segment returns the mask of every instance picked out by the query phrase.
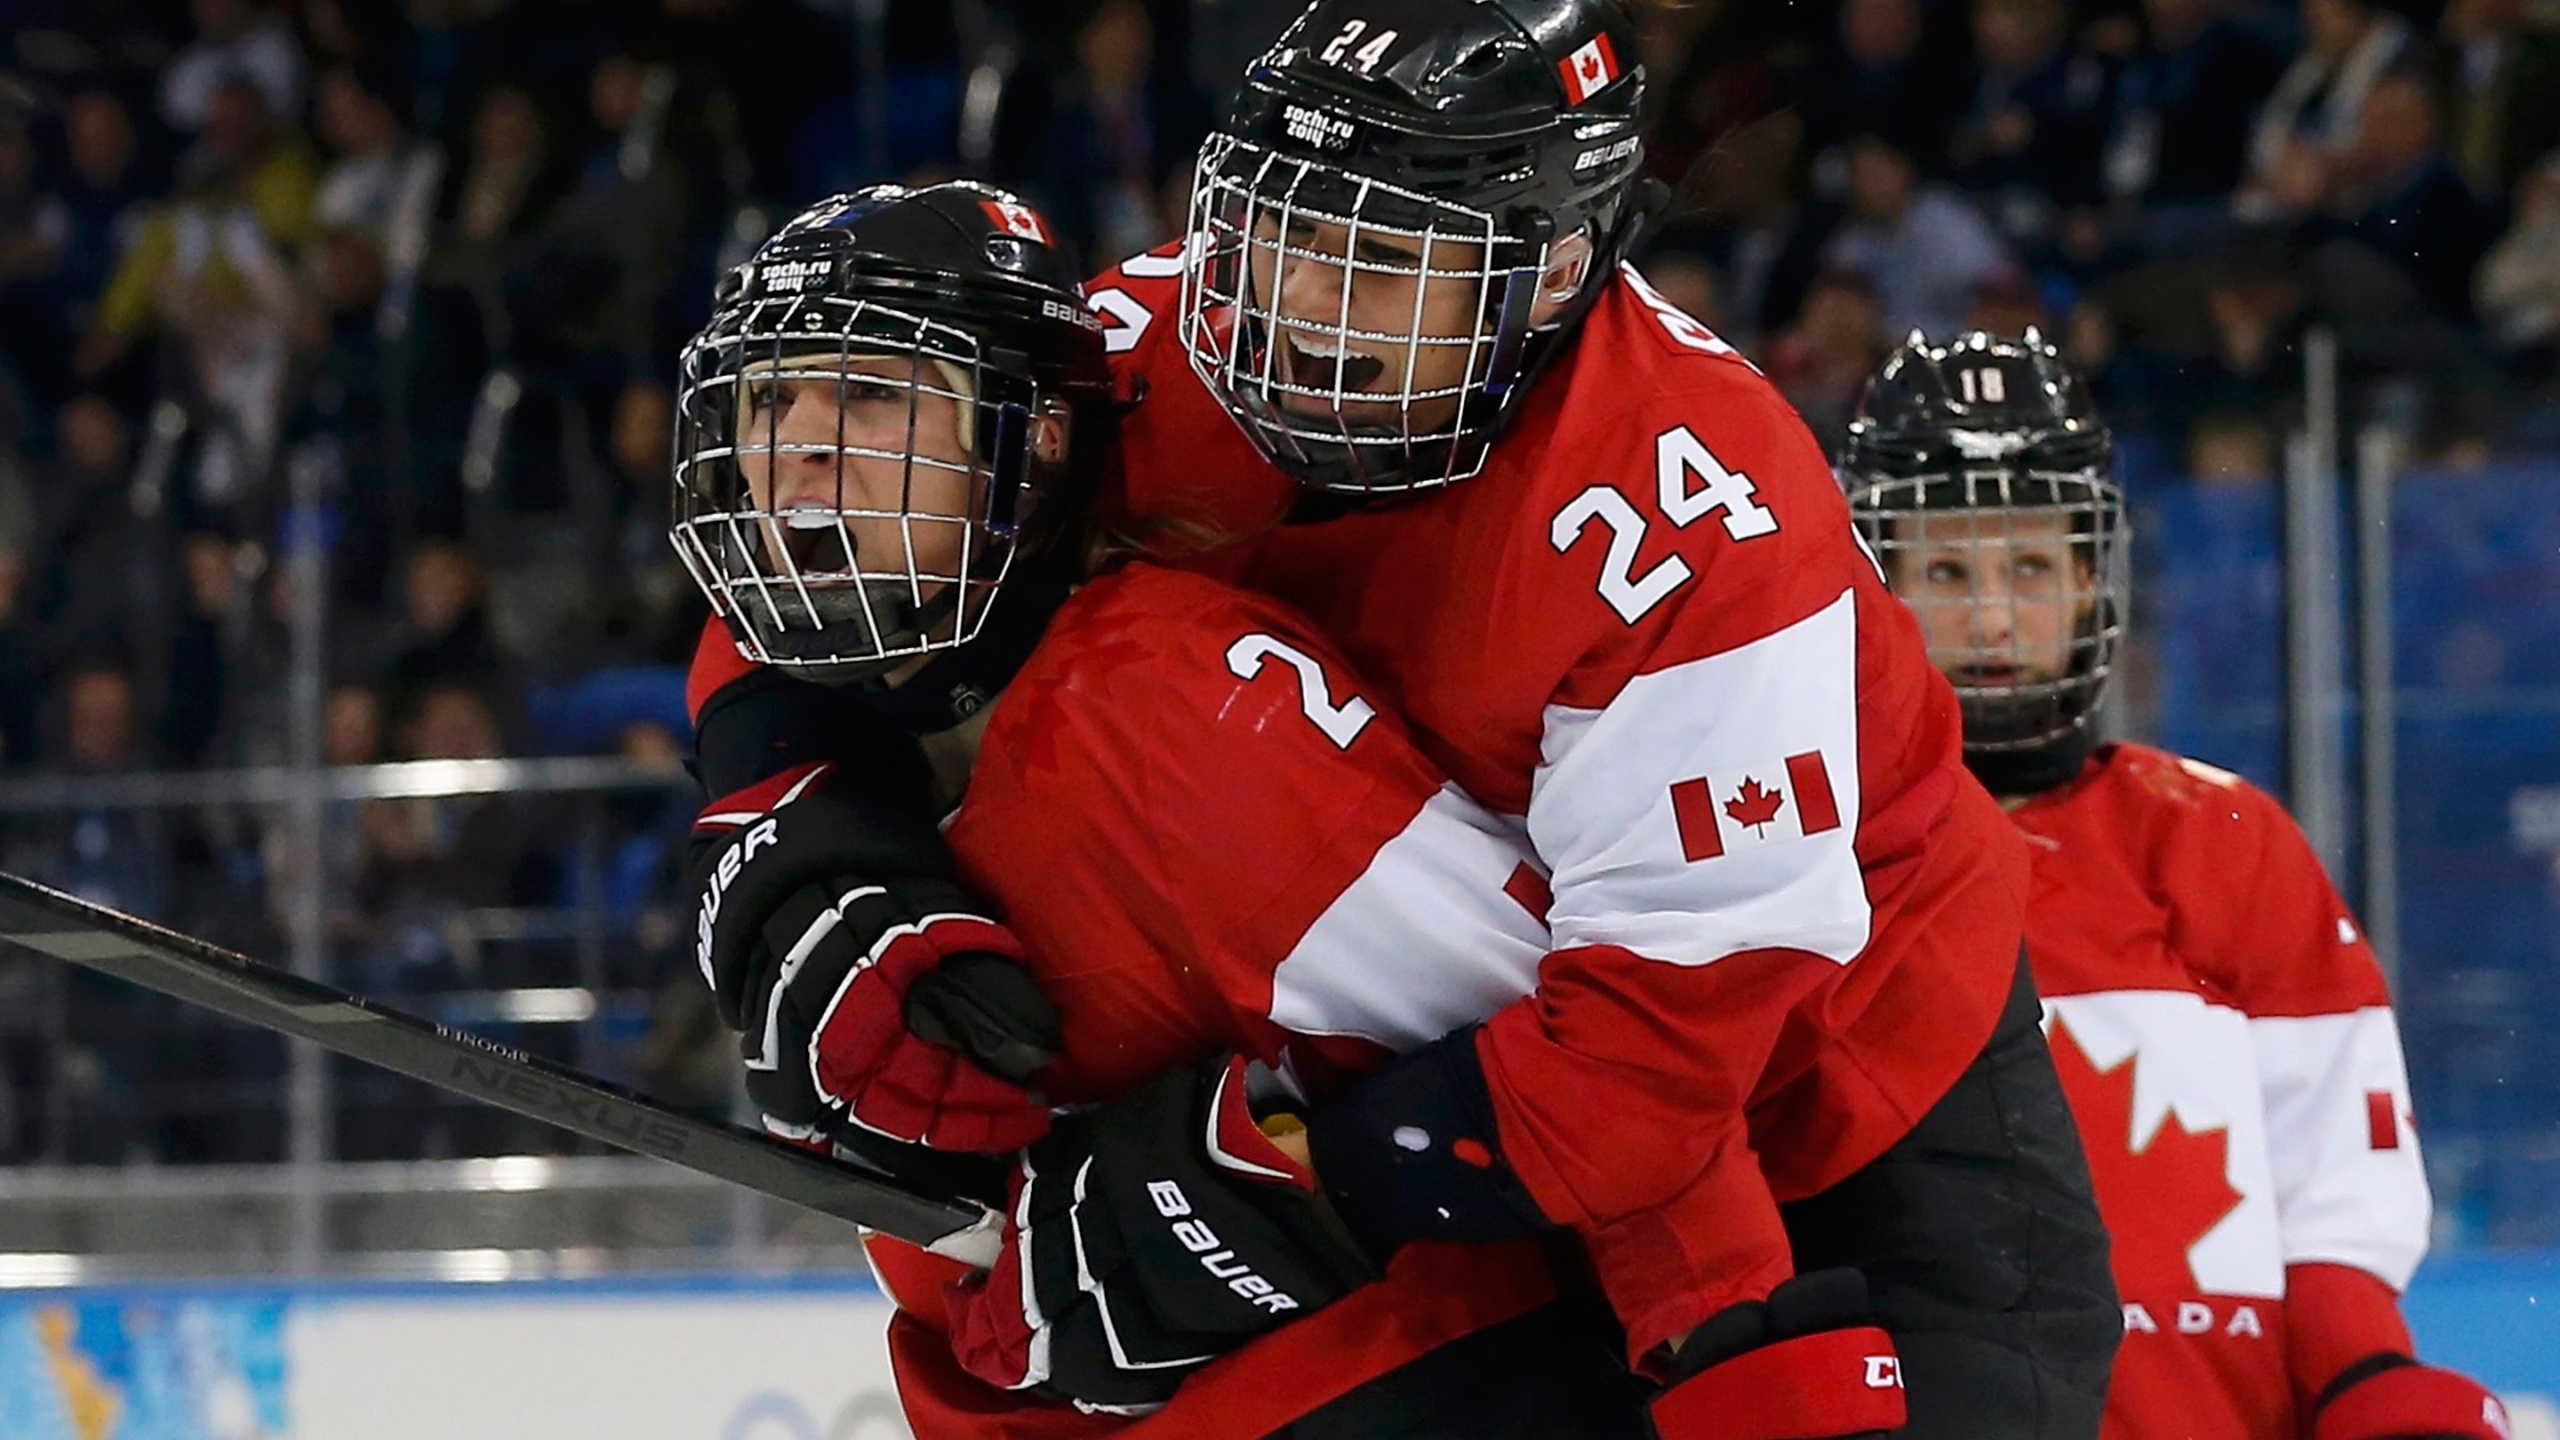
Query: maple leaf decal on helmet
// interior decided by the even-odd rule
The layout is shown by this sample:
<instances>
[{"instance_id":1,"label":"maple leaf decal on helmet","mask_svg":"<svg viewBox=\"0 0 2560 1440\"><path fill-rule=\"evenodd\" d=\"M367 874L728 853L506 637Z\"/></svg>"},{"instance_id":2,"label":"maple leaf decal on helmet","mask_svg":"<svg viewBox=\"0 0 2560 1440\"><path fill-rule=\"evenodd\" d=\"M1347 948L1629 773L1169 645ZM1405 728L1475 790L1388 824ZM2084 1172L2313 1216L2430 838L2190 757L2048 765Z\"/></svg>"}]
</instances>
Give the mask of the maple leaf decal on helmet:
<instances>
[{"instance_id":1,"label":"maple leaf decal on helmet","mask_svg":"<svg viewBox=\"0 0 2560 1440\"><path fill-rule=\"evenodd\" d=\"M1738 826L1752 828L1755 834L1765 838L1766 827L1775 820L1784 802L1784 791L1764 789L1754 777L1747 777L1735 797L1723 806L1727 814Z\"/></svg>"}]
</instances>

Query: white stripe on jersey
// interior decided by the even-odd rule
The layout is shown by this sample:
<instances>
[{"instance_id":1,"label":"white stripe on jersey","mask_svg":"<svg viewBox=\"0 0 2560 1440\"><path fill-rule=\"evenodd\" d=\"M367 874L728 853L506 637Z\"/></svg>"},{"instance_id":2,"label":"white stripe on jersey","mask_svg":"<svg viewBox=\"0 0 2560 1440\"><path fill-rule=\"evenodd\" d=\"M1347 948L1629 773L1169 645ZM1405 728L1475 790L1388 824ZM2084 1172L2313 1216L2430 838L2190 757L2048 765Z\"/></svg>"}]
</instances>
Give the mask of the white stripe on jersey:
<instances>
[{"instance_id":1,"label":"white stripe on jersey","mask_svg":"<svg viewBox=\"0 0 2560 1440\"><path fill-rule=\"evenodd\" d=\"M2427 1247L2433 1207L2415 1132L2409 1122L2411 1103L2395 1018L2387 1007L2376 1006L2333 1016L2255 1018L2250 1023L2250 1037L2261 1076L2286 1263L2325 1262L2350 1265L2372 1273L2398 1289L2405 1288Z\"/></svg>"},{"instance_id":2,"label":"white stripe on jersey","mask_svg":"<svg viewBox=\"0 0 2560 1440\"><path fill-rule=\"evenodd\" d=\"M1867 946L1873 919L1853 844L1860 818L1855 599L1847 590L1824 610L1757 641L1633 678L1603 710L1549 706L1528 818L1529 835L1552 871L1554 945L1618 945L1650 959L1694 966L1760 947L1797 949L1846 963ZM1792 815L1753 827L1755 842L1692 861L1700 836L1683 845L1673 788L1708 780L1720 824L1759 812L1753 805L1793 805L1787 759L1819 753L1839 822L1807 835Z\"/></svg>"},{"instance_id":3,"label":"white stripe on jersey","mask_svg":"<svg viewBox=\"0 0 2560 1440\"><path fill-rule=\"evenodd\" d=\"M1538 868L1517 828L1449 784L1429 800L1406 829L1380 848L1365 870L1307 930L1273 974L1271 1019L1293 1033L1365 1037L1400 1053L1480 1019L1531 991L1549 944L1545 925L1504 890L1522 863Z\"/></svg>"}]
</instances>

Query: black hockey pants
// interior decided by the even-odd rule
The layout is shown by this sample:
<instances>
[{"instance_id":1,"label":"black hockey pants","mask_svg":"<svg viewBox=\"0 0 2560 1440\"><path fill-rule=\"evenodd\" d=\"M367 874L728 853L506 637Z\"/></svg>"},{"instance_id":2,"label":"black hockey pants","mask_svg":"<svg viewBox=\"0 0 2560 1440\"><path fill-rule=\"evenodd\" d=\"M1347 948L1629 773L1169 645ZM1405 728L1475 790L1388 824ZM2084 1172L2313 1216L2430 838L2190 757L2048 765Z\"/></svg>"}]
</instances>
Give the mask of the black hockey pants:
<instances>
[{"instance_id":1,"label":"black hockey pants","mask_svg":"<svg viewBox=\"0 0 2560 1440\"><path fill-rule=\"evenodd\" d=\"M1782 1208L1800 1272L1849 1264L1866 1274L1878 1315L1902 1355L1910 1415L1903 1440L2089 1440L2097 1433L2110 1364L2123 1327L2082 1148L2039 1028L2039 1003L2022 959L2010 1000L1983 1052L1905 1138L1833 1189ZM1568 1299L1466 1338L1351 1392L1269 1437L1273 1440L1642 1440L1639 1406L1647 1388L1623 1369L1621 1337L1588 1300Z\"/></svg>"}]
</instances>

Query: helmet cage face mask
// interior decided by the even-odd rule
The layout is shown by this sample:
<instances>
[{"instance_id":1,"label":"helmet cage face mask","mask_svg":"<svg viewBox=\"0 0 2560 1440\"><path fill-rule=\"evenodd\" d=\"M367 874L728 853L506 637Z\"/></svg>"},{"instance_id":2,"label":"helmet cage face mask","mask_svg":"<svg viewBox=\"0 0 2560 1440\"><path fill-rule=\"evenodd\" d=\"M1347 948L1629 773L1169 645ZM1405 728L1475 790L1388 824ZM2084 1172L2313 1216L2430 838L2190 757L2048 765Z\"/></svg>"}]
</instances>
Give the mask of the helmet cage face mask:
<instances>
[{"instance_id":1,"label":"helmet cage face mask","mask_svg":"<svg viewBox=\"0 0 2560 1440\"><path fill-rule=\"evenodd\" d=\"M2126 536L2121 491L2098 470L2062 471L2000 467L1957 469L1908 477L1858 473L1846 477L1857 522L1894 592L1918 614L1935 664L1950 678L1962 708L1965 749L1976 754L2040 750L2093 727L2102 710L2127 607Z\"/></svg>"},{"instance_id":2,"label":"helmet cage face mask","mask_svg":"<svg viewBox=\"0 0 2560 1440\"><path fill-rule=\"evenodd\" d=\"M833 681L868 679L974 639L1011 565L1035 466L1035 417L1062 427L1068 418L1024 370L1003 365L977 338L949 324L869 298L812 294L753 301L717 317L681 354L675 444L676 510L671 528L679 554L750 660ZM833 397L834 435L785 439L784 420L811 391ZM831 473L811 493L805 468L815 462ZM760 497L750 475L769 480Z\"/></svg>"},{"instance_id":3,"label":"helmet cage face mask","mask_svg":"<svg viewBox=\"0 0 2560 1440\"><path fill-rule=\"evenodd\" d=\"M1179 335L1194 371L1268 459L1315 488L1380 495L1438 488L1477 474L1519 393L1531 308L1549 257L1548 236L1516 234L1493 214L1226 134L1214 134L1196 162L1188 226L1191 250L1181 289ZM1286 300L1303 280L1303 293L1326 298L1310 313L1293 313Z\"/></svg>"}]
</instances>

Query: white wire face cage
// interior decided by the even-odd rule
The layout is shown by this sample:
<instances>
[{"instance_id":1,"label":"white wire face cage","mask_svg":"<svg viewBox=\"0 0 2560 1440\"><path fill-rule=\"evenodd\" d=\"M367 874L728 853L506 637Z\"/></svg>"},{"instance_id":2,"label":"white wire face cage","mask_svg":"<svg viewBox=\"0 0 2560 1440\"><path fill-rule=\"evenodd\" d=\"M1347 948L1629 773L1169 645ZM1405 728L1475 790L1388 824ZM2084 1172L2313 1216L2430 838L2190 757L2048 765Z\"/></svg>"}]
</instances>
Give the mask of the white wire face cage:
<instances>
[{"instance_id":1,"label":"white wire face cage","mask_svg":"<svg viewBox=\"0 0 2560 1440\"><path fill-rule=\"evenodd\" d=\"M1014 558L1017 480L1027 453L1007 467L1003 453L1030 445L1024 418L1040 409L1035 387L1024 404L996 405L980 342L952 326L870 300L812 295L759 301L714 321L681 355L674 450L676 504L671 531L679 555L751 660L830 679L869 679L918 656L963 645L975 636Z\"/></svg>"},{"instance_id":2,"label":"white wire face cage","mask_svg":"<svg viewBox=\"0 0 2560 1440\"><path fill-rule=\"evenodd\" d=\"M2097 473L2002 469L1950 471L1919 477L1852 476L1849 490L1858 522L1891 587L1919 618L1933 662L1947 675L1960 701L1968 752L1993 753L2037 750L2093 727L2103 707L2128 604L2126 529L2120 490Z\"/></svg>"},{"instance_id":3,"label":"white wire face cage","mask_svg":"<svg viewBox=\"0 0 2560 1440\"><path fill-rule=\"evenodd\" d=\"M1184 270L1178 331L1194 370L1269 460L1313 486L1368 495L1435 489L1480 472L1520 372L1529 312L1549 247L1510 235L1491 214L1221 134L1206 142L1196 165L1188 221L1192 261Z\"/></svg>"}]
</instances>

